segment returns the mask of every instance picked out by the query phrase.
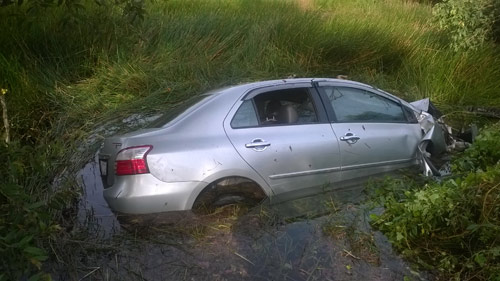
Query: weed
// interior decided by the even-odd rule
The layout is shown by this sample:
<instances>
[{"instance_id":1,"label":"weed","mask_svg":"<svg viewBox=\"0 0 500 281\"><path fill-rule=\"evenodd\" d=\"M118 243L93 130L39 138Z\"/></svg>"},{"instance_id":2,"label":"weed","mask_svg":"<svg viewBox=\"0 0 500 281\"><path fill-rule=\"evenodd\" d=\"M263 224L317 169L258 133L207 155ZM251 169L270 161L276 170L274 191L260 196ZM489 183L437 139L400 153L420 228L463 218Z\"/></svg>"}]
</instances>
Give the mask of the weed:
<instances>
[{"instance_id":1,"label":"weed","mask_svg":"<svg viewBox=\"0 0 500 281\"><path fill-rule=\"evenodd\" d=\"M483 131L477 142L462 156L454 160L455 166L462 172L467 169L468 173L464 173L441 183L429 183L423 187L406 189L402 182L387 180L382 188L387 191L384 196L385 212L381 215L372 215L374 225L384 232L395 246L402 251L404 255L427 269L436 269L442 278L488 280L500 279L500 242L498 238L500 234L500 166L496 154L484 154L485 149L494 151L498 150L498 130L495 126ZM391 190L404 190L396 193Z\"/></svg>"},{"instance_id":2,"label":"weed","mask_svg":"<svg viewBox=\"0 0 500 281\"><path fill-rule=\"evenodd\" d=\"M448 32L451 37L451 47L456 50L461 50L476 49L480 46L492 36L495 20L495 13L499 12L494 10L500 8L493 0L479 0L474 1L468 0L445 0L441 3L437 4L434 8L434 14L439 23L440 27Z\"/></svg>"},{"instance_id":3,"label":"weed","mask_svg":"<svg viewBox=\"0 0 500 281\"><path fill-rule=\"evenodd\" d=\"M461 173L479 170L485 170L489 167L493 166L498 163L500 163L500 150L498 149L500 146L500 122L488 127L482 130L481 134L476 139L473 146L455 159L453 168L456 173Z\"/></svg>"},{"instance_id":4,"label":"weed","mask_svg":"<svg viewBox=\"0 0 500 281\"><path fill-rule=\"evenodd\" d=\"M34 151L26 146L22 146L17 142L11 142L8 147L0 145L0 157L8 166L0 170L0 177L3 181L0 185L0 251L2 258L0 280L18 280L22 277L49 278L42 271L42 263L48 258L49 254L46 249L48 241L52 239L61 231L61 227L53 219L54 214L59 212L67 207L76 194L69 189L52 190L50 186L51 180L55 175L58 164L55 155L62 153L60 144L56 143L37 147L38 151Z\"/></svg>"}]
</instances>

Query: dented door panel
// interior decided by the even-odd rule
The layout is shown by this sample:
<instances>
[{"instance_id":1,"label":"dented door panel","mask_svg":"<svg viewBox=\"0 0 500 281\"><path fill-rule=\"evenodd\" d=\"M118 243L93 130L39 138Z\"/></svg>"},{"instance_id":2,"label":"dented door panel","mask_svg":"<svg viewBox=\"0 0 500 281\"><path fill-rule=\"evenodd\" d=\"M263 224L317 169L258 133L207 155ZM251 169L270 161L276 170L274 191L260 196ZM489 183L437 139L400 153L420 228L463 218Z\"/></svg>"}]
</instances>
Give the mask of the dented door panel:
<instances>
[{"instance_id":1,"label":"dented door panel","mask_svg":"<svg viewBox=\"0 0 500 281\"><path fill-rule=\"evenodd\" d=\"M411 165L416 164L417 148L421 136L421 132L419 124L370 123L369 123L332 123L332 128L341 140L343 136L351 134L359 138L355 143L344 141L339 141L342 171L342 180L348 180L359 177L363 177L371 175L385 172Z\"/></svg>"}]
</instances>

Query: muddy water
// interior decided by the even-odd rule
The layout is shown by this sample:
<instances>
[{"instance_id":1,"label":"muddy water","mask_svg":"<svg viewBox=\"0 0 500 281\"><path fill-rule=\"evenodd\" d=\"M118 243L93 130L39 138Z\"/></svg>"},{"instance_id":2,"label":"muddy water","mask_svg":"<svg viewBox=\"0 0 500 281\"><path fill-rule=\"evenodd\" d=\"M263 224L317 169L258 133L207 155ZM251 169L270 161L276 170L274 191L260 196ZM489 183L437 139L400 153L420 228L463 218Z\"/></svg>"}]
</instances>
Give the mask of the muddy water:
<instances>
[{"instance_id":1,"label":"muddy water","mask_svg":"<svg viewBox=\"0 0 500 281\"><path fill-rule=\"evenodd\" d=\"M108 238L120 231L120 225L115 215L109 208L103 197L103 185L100 177L100 173L98 163L97 154L96 154L93 161L89 162L84 167L77 175L77 181L82 188L83 195L79 203L78 210L78 221L80 225L90 229L92 233L101 238Z\"/></svg>"},{"instance_id":2,"label":"muddy water","mask_svg":"<svg viewBox=\"0 0 500 281\"><path fill-rule=\"evenodd\" d=\"M410 270L409 266L395 253L384 235L370 228L368 216L372 210L362 203L363 195L362 187L348 189L273 205L265 204L249 209L243 207L227 206L210 215L196 215L188 211L138 216L115 216L103 199L98 167L95 160L87 164L78 175L85 192L80 205L79 221L95 238L94 243L104 245L100 251L87 252L78 269L69 275L72 279L99 280L403 280L406 276L413 280L428 280L427 275Z\"/></svg>"}]
</instances>

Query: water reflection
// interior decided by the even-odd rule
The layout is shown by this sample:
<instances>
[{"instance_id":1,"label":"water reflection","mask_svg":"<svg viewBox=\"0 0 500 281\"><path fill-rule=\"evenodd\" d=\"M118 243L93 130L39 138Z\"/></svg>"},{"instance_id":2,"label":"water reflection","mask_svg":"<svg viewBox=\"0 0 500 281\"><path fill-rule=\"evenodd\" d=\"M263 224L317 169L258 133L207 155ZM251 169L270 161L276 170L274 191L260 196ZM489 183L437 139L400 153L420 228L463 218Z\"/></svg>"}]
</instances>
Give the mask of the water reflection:
<instances>
[{"instance_id":1,"label":"water reflection","mask_svg":"<svg viewBox=\"0 0 500 281\"><path fill-rule=\"evenodd\" d=\"M120 225L114 213L109 208L103 197L103 187L99 170L97 154L96 154L93 161L89 162L84 167L77 175L77 182L80 184L82 192L82 197L79 203L78 210L78 223L97 237L104 238L108 238L119 231L120 231Z\"/></svg>"}]
</instances>

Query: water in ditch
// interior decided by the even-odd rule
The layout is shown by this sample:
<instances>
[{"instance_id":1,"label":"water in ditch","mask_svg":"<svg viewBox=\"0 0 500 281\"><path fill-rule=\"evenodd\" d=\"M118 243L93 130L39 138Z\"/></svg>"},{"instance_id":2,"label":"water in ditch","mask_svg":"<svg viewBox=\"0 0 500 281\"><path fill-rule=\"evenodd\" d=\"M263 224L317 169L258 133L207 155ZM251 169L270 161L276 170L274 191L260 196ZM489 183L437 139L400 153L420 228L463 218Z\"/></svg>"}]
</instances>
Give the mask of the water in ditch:
<instances>
[{"instance_id":1,"label":"water in ditch","mask_svg":"<svg viewBox=\"0 0 500 281\"><path fill-rule=\"evenodd\" d=\"M93 238L79 245L82 254L74 256L72 272L61 272L63 267L59 268L59 279L112 280L403 280L406 276L412 280L426 280L430 276L415 271L393 251L391 245L383 234L371 228L368 213L376 211L363 204L363 186L285 202L275 205L263 204L249 209L241 206L226 206L209 215L196 215L189 211L135 216L116 215L108 207L102 196L103 189L95 157L77 175L84 192L79 205L78 218L80 228Z\"/></svg>"}]
</instances>

